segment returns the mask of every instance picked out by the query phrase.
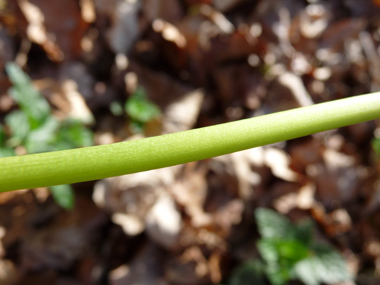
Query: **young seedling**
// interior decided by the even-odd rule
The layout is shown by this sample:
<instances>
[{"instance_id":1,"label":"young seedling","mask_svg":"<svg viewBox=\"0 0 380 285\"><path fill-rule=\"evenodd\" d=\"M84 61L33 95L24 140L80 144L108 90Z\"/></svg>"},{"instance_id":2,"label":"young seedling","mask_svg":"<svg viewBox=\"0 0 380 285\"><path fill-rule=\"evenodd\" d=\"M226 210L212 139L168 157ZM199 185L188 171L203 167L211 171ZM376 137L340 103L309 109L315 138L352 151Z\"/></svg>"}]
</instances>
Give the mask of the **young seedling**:
<instances>
[{"instance_id":1,"label":"young seedling","mask_svg":"<svg viewBox=\"0 0 380 285\"><path fill-rule=\"evenodd\" d=\"M296 225L292 224L288 219L274 211L263 208L258 208L255 212L259 232L262 238L257 243L258 250L263 260L249 261L243 263L236 268L233 273L229 284L234 285L251 284L252 280L258 280L257 284L265 284L263 276L266 275L272 285L284 285L290 280L300 279L305 285L335 284L346 281L350 281L352 277L348 270L345 262L342 256L331 246L327 244L319 242L314 239L314 226L311 220L307 219Z\"/></svg>"},{"instance_id":2,"label":"young seedling","mask_svg":"<svg viewBox=\"0 0 380 285\"><path fill-rule=\"evenodd\" d=\"M109 107L109 108L113 115L118 116L123 116L124 112L128 115L129 121L129 130L134 134L140 133L144 133L144 130L147 124L152 121L159 118L161 114L159 107L152 102L148 100L147 95L145 90L142 86L138 86L128 99L123 107L121 103L117 101L112 102Z\"/></svg>"},{"instance_id":3,"label":"young seedling","mask_svg":"<svg viewBox=\"0 0 380 285\"><path fill-rule=\"evenodd\" d=\"M29 154L36 153L69 149L84 146L88 146L92 145L92 132L83 126L81 122L70 119L62 121L57 120L52 114L51 109L49 104L33 86L29 77L16 65L12 63L7 63L6 68L9 78L13 85L9 92L12 97L18 104L20 108L8 114L5 118L5 129L0 123L0 157L7 157L15 155L14 148L21 148ZM51 192L56 202L61 206L67 209L72 208L74 201L74 194L69 184L50 186Z\"/></svg>"},{"instance_id":4,"label":"young seedling","mask_svg":"<svg viewBox=\"0 0 380 285\"><path fill-rule=\"evenodd\" d=\"M139 86L132 95L127 101L125 105L125 110L131 120L130 127L133 133L142 133L146 124L156 118L160 116L161 113L159 108L153 103L148 100L146 94L144 87Z\"/></svg>"},{"instance_id":5,"label":"young seedling","mask_svg":"<svg viewBox=\"0 0 380 285\"><path fill-rule=\"evenodd\" d=\"M380 117L380 93L373 93L286 111L243 120L219 125L138 140L69 150L4 158L0 158L0 191L6 191L29 188L74 183L145 171L209 158L264 145L308 135L315 133L375 119Z\"/></svg>"}]
</instances>

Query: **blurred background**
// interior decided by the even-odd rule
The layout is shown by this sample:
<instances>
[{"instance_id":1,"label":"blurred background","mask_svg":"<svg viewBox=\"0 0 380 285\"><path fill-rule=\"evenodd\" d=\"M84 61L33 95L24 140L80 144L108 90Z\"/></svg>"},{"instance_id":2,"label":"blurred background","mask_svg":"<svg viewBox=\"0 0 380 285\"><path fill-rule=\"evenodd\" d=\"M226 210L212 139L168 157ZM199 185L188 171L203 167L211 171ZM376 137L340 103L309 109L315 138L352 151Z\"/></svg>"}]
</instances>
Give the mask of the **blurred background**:
<instances>
[{"instance_id":1,"label":"blurred background","mask_svg":"<svg viewBox=\"0 0 380 285\"><path fill-rule=\"evenodd\" d=\"M372 92L380 91L380 0L96 0L0 0L0 157L113 143L203 127ZM0 193L0 284L260 284L301 284L380 285L380 121L377 120L215 158L142 173L76 184Z\"/></svg>"}]
</instances>

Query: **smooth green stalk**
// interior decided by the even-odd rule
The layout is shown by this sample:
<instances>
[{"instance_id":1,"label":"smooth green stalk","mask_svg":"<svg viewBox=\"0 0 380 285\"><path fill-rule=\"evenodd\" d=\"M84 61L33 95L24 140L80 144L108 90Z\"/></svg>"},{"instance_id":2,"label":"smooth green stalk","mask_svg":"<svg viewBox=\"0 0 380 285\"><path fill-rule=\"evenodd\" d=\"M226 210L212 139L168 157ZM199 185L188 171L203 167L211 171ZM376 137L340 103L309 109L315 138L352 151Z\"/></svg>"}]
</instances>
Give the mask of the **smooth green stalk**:
<instances>
[{"instance_id":1,"label":"smooth green stalk","mask_svg":"<svg viewBox=\"0 0 380 285\"><path fill-rule=\"evenodd\" d=\"M272 114L214 126L127 142L69 150L13 157L0 158L0 191L5 191L80 182L133 173L165 167L204 159L303 136L378 118L380 117L380 93L373 93Z\"/></svg>"}]
</instances>

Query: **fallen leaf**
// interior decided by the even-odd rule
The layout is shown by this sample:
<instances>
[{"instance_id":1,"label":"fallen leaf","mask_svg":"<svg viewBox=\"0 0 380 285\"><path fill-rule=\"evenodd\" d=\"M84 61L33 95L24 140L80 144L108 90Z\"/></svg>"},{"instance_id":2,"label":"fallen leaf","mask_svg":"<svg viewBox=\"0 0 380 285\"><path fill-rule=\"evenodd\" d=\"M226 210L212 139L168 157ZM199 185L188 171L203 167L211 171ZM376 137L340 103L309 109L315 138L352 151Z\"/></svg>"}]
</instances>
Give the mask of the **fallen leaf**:
<instances>
[{"instance_id":1,"label":"fallen leaf","mask_svg":"<svg viewBox=\"0 0 380 285\"><path fill-rule=\"evenodd\" d=\"M175 205L173 198L167 194L161 194L155 203L147 214L145 220L147 233L151 239L160 245L170 249L174 248L178 243L178 236L181 229L181 216Z\"/></svg>"}]
</instances>

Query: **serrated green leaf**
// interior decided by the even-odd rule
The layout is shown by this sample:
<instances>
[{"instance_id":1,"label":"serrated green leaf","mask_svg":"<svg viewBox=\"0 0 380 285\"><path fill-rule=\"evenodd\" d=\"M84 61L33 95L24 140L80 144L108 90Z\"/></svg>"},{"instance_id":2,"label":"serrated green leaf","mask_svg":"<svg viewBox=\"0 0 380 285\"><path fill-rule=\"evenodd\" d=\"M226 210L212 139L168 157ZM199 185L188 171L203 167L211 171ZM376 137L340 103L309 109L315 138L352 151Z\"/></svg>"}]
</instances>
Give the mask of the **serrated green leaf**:
<instances>
[{"instance_id":1,"label":"serrated green leaf","mask_svg":"<svg viewBox=\"0 0 380 285\"><path fill-rule=\"evenodd\" d=\"M7 157L14 156L15 154L14 150L10 148L2 147L0 147L0 158L3 157Z\"/></svg>"},{"instance_id":2,"label":"serrated green leaf","mask_svg":"<svg viewBox=\"0 0 380 285\"><path fill-rule=\"evenodd\" d=\"M125 108L126 113L130 116L132 120L143 123L147 123L160 115L160 109L153 103L146 99L146 95L144 89L140 86L133 95L128 99L126 103Z\"/></svg>"},{"instance_id":3,"label":"serrated green leaf","mask_svg":"<svg viewBox=\"0 0 380 285\"><path fill-rule=\"evenodd\" d=\"M15 147L21 144L28 134L30 130L30 125L27 117L24 112L20 110L16 110L9 114L5 117L5 122L8 127L9 127L11 135L11 147Z\"/></svg>"},{"instance_id":4,"label":"serrated green leaf","mask_svg":"<svg viewBox=\"0 0 380 285\"><path fill-rule=\"evenodd\" d=\"M66 185L58 185L49 187L55 201L55 202L63 208L67 210L69 210L73 208L75 199L74 195L74 191L72 189L70 185L64 184Z\"/></svg>"},{"instance_id":5,"label":"serrated green leaf","mask_svg":"<svg viewBox=\"0 0 380 285\"><path fill-rule=\"evenodd\" d=\"M21 109L26 115L28 117L31 129L35 129L42 125L46 119L50 114L50 107L48 103L33 86L31 81L28 75L24 73L20 67L13 63L7 63L6 68L7 73L9 78L13 85L13 87L9 91L10 94L15 100L19 105Z\"/></svg>"},{"instance_id":6,"label":"serrated green leaf","mask_svg":"<svg viewBox=\"0 0 380 285\"><path fill-rule=\"evenodd\" d=\"M291 224L289 220L283 216L272 210L264 208L258 208L255 212L255 216L257 221L258 227L259 232L263 238L293 238L295 231L295 227Z\"/></svg>"},{"instance_id":7,"label":"serrated green leaf","mask_svg":"<svg viewBox=\"0 0 380 285\"><path fill-rule=\"evenodd\" d=\"M242 263L233 270L230 280L228 284L231 285L249 285L253 284L258 285L264 285L266 284L264 276L264 266L260 261L256 260L257 261L247 261L243 263Z\"/></svg>"}]
</instances>

